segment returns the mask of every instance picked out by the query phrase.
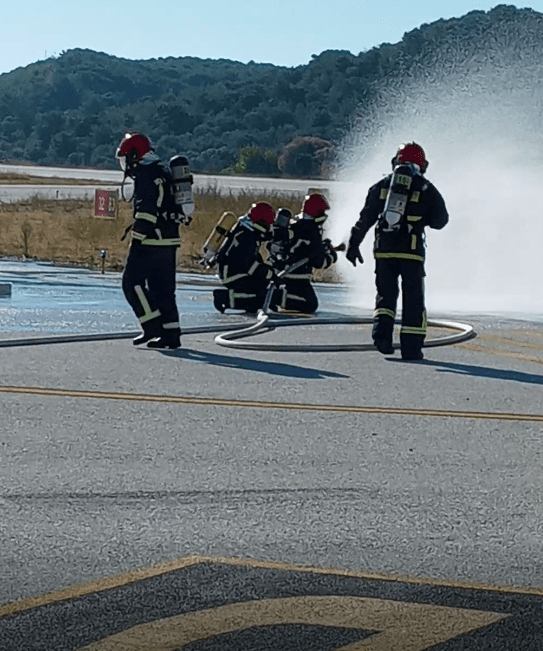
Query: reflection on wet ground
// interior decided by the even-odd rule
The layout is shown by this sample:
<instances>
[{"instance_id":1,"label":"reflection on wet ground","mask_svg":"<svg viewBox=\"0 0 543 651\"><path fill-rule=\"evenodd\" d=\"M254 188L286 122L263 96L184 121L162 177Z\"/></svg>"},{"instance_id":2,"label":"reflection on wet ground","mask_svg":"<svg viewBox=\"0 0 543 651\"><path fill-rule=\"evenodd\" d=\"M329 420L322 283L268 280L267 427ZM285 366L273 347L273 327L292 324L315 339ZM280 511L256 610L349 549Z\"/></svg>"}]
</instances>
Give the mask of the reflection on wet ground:
<instances>
[{"instance_id":1,"label":"reflection on wet ground","mask_svg":"<svg viewBox=\"0 0 543 651\"><path fill-rule=\"evenodd\" d=\"M57 266L50 263L27 261L0 260L0 282L13 284L11 297L0 298L0 337L14 332L52 335L56 334L103 333L138 330L138 325L122 293L120 273L110 272L103 274L85 269ZM215 276L179 273L177 277L177 300L181 315L182 326L223 324L229 320L240 322L240 314L221 315L213 309L211 292L218 282ZM319 285L317 289L321 303L319 314L324 316L328 313L355 314L355 309L347 304L347 288L335 285Z\"/></svg>"}]
</instances>

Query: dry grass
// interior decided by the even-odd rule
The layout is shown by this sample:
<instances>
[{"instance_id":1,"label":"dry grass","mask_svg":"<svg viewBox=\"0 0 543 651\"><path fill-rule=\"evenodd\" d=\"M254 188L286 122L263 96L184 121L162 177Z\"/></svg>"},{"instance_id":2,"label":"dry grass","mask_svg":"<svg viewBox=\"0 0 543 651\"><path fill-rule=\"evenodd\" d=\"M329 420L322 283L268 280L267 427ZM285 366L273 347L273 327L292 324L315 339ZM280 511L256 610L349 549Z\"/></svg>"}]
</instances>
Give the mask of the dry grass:
<instances>
[{"instance_id":1,"label":"dry grass","mask_svg":"<svg viewBox=\"0 0 543 651\"><path fill-rule=\"evenodd\" d=\"M121 241L122 234L131 221L131 204L121 201L116 219L102 219L93 217L94 205L92 201L34 199L11 204L0 204L0 255L10 257L23 257L95 268L100 266L100 250L107 249L106 269L119 270L123 269L129 238ZM267 201L276 209L283 207L289 208L294 214L300 211L301 203L298 197L266 193L223 196L212 190L195 192L196 210L191 224L181 229L182 244L178 257L178 270L204 272L198 262L203 244L224 211L231 211L238 215L244 214L254 202ZM316 272L316 280L337 281L333 271Z\"/></svg>"},{"instance_id":2,"label":"dry grass","mask_svg":"<svg viewBox=\"0 0 543 651\"><path fill-rule=\"evenodd\" d=\"M33 176L25 174L0 172L0 184L5 185L98 185L102 186L113 185L118 185L118 183L103 181L83 179L76 179L53 177L49 177Z\"/></svg>"}]
</instances>

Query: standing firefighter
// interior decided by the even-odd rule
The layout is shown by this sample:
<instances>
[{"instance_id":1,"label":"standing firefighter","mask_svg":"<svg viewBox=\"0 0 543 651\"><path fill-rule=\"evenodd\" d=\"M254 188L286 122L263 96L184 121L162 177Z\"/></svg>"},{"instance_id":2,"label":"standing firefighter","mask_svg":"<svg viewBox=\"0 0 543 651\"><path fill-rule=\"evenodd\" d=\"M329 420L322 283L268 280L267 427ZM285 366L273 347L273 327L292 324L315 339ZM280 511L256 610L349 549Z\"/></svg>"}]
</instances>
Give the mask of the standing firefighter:
<instances>
[{"instance_id":1,"label":"standing firefighter","mask_svg":"<svg viewBox=\"0 0 543 651\"><path fill-rule=\"evenodd\" d=\"M393 173L389 175L370 188L359 218L351 231L346 257L355 267L357 261L363 263L359 247L370 228L375 225L374 255L377 293L372 336L376 347L383 354L393 354L393 334L399 290L398 277L402 278L402 317L400 335L401 354L404 360L423 360L422 348L426 334L427 321L424 295L425 227L441 229L448 223L449 217L443 198L437 189L424 176L428 166L424 151L418 144L411 142L401 146L392 160Z\"/></svg>"},{"instance_id":2,"label":"standing firefighter","mask_svg":"<svg viewBox=\"0 0 543 651\"><path fill-rule=\"evenodd\" d=\"M275 275L273 269L263 262L260 252L260 247L267 235L276 215L272 206L264 202L252 204L247 214L240 217L228 233L216 256L219 278L225 287L213 291L214 305L218 311L223 312L228 308L242 310L254 314L263 306L268 285Z\"/></svg>"},{"instance_id":3,"label":"standing firefighter","mask_svg":"<svg viewBox=\"0 0 543 651\"><path fill-rule=\"evenodd\" d=\"M305 197L301 214L289 225L288 252L283 256L285 260L277 270L288 269L281 281L282 286L275 290L270 307L272 309L292 310L310 314L314 313L318 307L318 299L311 282L313 269L326 269L337 261L337 254L334 250L329 239L323 239L323 226L327 216L326 212L330 207L324 196L315 193ZM288 267L303 260L307 261L289 273Z\"/></svg>"},{"instance_id":4,"label":"standing firefighter","mask_svg":"<svg viewBox=\"0 0 543 651\"><path fill-rule=\"evenodd\" d=\"M175 297L176 252L180 245L179 224L184 216L187 224L191 215L183 216L181 208L176 205L173 193L174 181L170 169L159 160L146 136L136 133L125 135L116 151L116 157L125 174L134 180L134 191L132 199L133 222L131 226L131 244L122 279L122 288L126 298L140 322L143 332L133 340L134 346L146 343L148 348L179 349L181 333L178 310Z\"/></svg>"}]
</instances>

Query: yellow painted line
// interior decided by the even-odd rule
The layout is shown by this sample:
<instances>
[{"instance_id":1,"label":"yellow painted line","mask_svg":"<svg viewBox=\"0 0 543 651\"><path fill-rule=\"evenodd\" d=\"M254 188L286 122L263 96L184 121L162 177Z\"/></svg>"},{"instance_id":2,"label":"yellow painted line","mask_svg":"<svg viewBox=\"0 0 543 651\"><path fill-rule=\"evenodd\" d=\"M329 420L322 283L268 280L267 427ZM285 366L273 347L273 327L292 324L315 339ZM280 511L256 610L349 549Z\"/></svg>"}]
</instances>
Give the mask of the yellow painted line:
<instances>
[{"instance_id":1,"label":"yellow painted line","mask_svg":"<svg viewBox=\"0 0 543 651\"><path fill-rule=\"evenodd\" d=\"M81 648L76 651L118 651L125 648L134 651L176 651L194 643L222 635L252 628L288 624L341 628L374 632L369 637L337 649L337 651L422 651L508 618L508 614L445 606L439 606L363 597L339 596L301 596L240 602L170 617L138 625Z\"/></svg>"},{"instance_id":2,"label":"yellow painted line","mask_svg":"<svg viewBox=\"0 0 543 651\"><path fill-rule=\"evenodd\" d=\"M227 565L236 567L256 569L286 571L367 580L430 586L457 589L543 597L543 588L528 586L502 585L450 579L444 579L396 574L301 565L277 561L258 560L249 558L217 557L193 554L189 556L91 582L73 586L14 602L0 605L0 617L10 616L20 612L68 600L74 600L83 596L117 588L201 564Z\"/></svg>"},{"instance_id":3,"label":"yellow painted line","mask_svg":"<svg viewBox=\"0 0 543 651\"><path fill-rule=\"evenodd\" d=\"M512 351L508 351L489 347L472 343L467 343L465 344L460 344L467 348L476 352L481 352L487 354L491 354L499 356L517 359L542 364L543 362L543 356L536 357Z\"/></svg>"},{"instance_id":4,"label":"yellow painted line","mask_svg":"<svg viewBox=\"0 0 543 651\"><path fill-rule=\"evenodd\" d=\"M543 422L543 414L530 414L499 412L484 412L385 407L373 406L341 405L321 405L315 404L270 402L232 399L210 398L191 396L153 395L61 389L54 389L34 387L21 387L5 386L0 388L0 393L14 394L26 394L53 397L66 397L82 399L98 399L177 404L188 404L206 406L237 407L241 408L295 410L325 412L376 414L450 418L477 419L511 421Z\"/></svg>"},{"instance_id":5,"label":"yellow painted line","mask_svg":"<svg viewBox=\"0 0 543 651\"><path fill-rule=\"evenodd\" d=\"M68 600L74 600L83 596L121 587L147 579L165 574L201 563L201 557L192 555L174 561L162 563L152 567L141 569L111 577L106 578L80 585L69 587L11 603L0 605L0 617L4 617L28 610Z\"/></svg>"},{"instance_id":6,"label":"yellow painted line","mask_svg":"<svg viewBox=\"0 0 543 651\"><path fill-rule=\"evenodd\" d=\"M337 576L348 578L354 578L420 585L428 585L434 587L440 587L465 589L539 596L543 596L543 588L520 586L509 586L498 584L490 584L479 582L464 581L451 579L442 579L390 573L351 570L338 568L325 568L318 566L311 566L275 561L258 560L245 558L199 556L200 562L246 567L257 569L266 569Z\"/></svg>"}]
</instances>

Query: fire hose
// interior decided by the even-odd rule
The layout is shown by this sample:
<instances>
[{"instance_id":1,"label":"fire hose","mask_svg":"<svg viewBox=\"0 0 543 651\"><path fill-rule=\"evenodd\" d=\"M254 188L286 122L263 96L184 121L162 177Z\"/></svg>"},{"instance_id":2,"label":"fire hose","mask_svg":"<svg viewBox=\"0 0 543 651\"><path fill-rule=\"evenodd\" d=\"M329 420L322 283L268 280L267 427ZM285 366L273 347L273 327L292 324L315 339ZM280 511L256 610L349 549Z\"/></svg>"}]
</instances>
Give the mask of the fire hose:
<instances>
[{"instance_id":1,"label":"fire hose","mask_svg":"<svg viewBox=\"0 0 543 651\"><path fill-rule=\"evenodd\" d=\"M279 327L302 325L373 324L373 317L353 317L345 316L334 318L314 318L310 320L306 318L282 319L270 319L269 309L272 296L277 284L275 279L269 285L263 307L257 314L256 322L245 328L240 328L217 335L214 339L215 343L222 346L237 349L283 352L335 352L358 351L375 351L375 346L371 343L323 344L290 344L241 342L236 340L247 338L266 329L270 331ZM436 338L425 340L424 347L432 347L449 345L462 342L476 337L476 333L471 325L451 321L435 320L428 320L427 325L433 327L450 329L458 331L457 333ZM277 275L278 279L307 263L309 259L305 258L288 267ZM393 344L393 349L398 349L400 344Z\"/></svg>"},{"instance_id":2,"label":"fire hose","mask_svg":"<svg viewBox=\"0 0 543 651\"><path fill-rule=\"evenodd\" d=\"M373 318L344 316L328 318L289 318L279 317L270 319L269 308L273 292L277 285L275 280L268 288L263 307L257 314L256 321L248 326L246 321L224 325L195 326L183 329L183 335L224 333L216 335L213 341L220 346L237 349L284 352L331 352L354 351L375 351L374 343L320 344L299 344L257 343L239 340L248 338L253 335L283 327L302 325L346 325L373 324ZM0 339L0 348L61 343L99 341L134 338L141 332L124 332L58 335L9 339ZM456 330L455 334L425 340L424 347L435 347L461 343L477 336L472 326L458 322L438 320L428 320L428 326ZM277 275L279 279L306 263L306 258L288 267ZM398 344L393 344L394 349L400 348Z\"/></svg>"}]
</instances>

